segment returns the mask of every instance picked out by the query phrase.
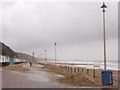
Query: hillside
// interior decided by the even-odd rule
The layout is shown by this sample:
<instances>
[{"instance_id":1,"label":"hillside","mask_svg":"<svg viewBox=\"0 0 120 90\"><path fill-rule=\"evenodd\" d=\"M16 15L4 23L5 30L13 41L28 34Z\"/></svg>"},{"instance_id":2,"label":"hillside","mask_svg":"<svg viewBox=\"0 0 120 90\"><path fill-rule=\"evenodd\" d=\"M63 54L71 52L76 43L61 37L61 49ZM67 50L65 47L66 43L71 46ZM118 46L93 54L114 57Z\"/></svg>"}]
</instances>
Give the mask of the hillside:
<instances>
[{"instance_id":1,"label":"hillside","mask_svg":"<svg viewBox=\"0 0 120 90\"><path fill-rule=\"evenodd\" d=\"M20 59L30 61L34 58L32 56L24 53L16 52L19 58Z\"/></svg>"},{"instance_id":2,"label":"hillside","mask_svg":"<svg viewBox=\"0 0 120 90\"><path fill-rule=\"evenodd\" d=\"M12 58L18 58L23 60L32 61L33 59L33 57L31 55L23 53L13 51L10 47L1 42L0 43L0 55L8 56ZM40 58L35 57L34 59L36 60L40 60Z\"/></svg>"},{"instance_id":3,"label":"hillside","mask_svg":"<svg viewBox=\"0 0 120 90\"><path fill-rule=\"evenodd\" d=\"M17 52L16 52L19 58L24 60L31 61L33 60L33 56L32 56L28 54ZM40 58L34 57L34 60L40 60Z\"/></svg>"},{"instance_id":4,"label":"hillside","mask_svg":"<svg viewBox=\"0 0 120 90\"><path fill-rule=\"evenodd\" d=\"M18 55L14 52L16 51L14 51L9 47L3 43L1 41L0 43L0 55L8 56L12 58L16 57L17 59L18 57Z\"/></svg>"}]
</instances>

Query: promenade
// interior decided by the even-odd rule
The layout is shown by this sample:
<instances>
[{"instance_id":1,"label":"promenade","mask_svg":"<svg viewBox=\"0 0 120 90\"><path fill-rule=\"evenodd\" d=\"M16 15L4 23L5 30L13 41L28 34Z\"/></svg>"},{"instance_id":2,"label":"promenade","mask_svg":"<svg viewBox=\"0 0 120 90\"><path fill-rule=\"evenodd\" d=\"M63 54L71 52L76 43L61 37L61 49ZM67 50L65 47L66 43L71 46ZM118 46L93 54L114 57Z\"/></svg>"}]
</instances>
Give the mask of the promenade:
<instances>
[{"instance_id":1,"label":"promenade","mask_svg":"<svg viewBox=\"0 0 120 90\"><path fill-rule=\"evenodd\" d=\"M55 74L51 74L42 70L38 70L38 68L36 68L41 66L39 65L33 65L33 67L30 67L29 64L25 64L22 66L30 69L30 70L26 72L13 71L9 71L5 69L2 70L4 71L0 72L0 74L2 73L2 88L64 88L65 86L59 83L55 82L55 78L57 78L57 75Z\"/></svg>"}]
</instances>

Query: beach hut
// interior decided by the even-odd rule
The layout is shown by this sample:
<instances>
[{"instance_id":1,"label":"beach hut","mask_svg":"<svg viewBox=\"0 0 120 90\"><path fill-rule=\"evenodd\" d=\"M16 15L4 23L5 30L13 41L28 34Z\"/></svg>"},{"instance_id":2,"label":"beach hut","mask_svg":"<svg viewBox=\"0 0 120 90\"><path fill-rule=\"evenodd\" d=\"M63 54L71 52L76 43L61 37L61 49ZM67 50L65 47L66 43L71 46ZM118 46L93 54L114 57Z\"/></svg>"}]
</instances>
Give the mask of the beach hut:
<instances>
[{"instance_id":1,"label":"beach hut","mask_svg":"<svg viewBox=\"0 0 120 90\"><path fill-rule=\"evenodd\" d=\"M9 59L9 64L14 64L15 62L16 61L12 58Z\"/></svg>"}]
</instances>

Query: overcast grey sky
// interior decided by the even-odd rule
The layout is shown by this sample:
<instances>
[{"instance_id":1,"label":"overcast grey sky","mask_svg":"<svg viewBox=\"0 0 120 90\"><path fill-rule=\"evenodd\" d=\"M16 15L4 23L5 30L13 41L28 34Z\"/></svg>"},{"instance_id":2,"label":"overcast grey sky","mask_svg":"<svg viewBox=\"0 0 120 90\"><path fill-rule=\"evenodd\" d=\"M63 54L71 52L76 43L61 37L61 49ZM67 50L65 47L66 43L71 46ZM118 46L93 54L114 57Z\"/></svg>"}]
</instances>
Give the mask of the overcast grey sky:
<instances>
[{"instance_id":1,"label":"overcast grey sky","mask_svg":"<svg viewBox=\"0 0 120 90\"><path fill-rule=\"evenodd\" d=\"M2 23L2 36L2 41L13 49L13 50L27 53L31 54L34 50L36 56L40 57L41 52L44 56L44 51L46 48L47 52L47 57L49 58L53 58L54 60L54 42L57 42L57 58L60 59L82 59L91 60L89 59L98 60L103 60L103 38L102 17L102 12L101 8L102 2L48 2L32 2L27 0L25 1L16 0L11 0L11 2L3 2L1 3L2 7ZM107 59L112 60L117 60L118 58L118 3L116 2L107 2L106 4L108 7L106 11L106 28L107 50Z\"/></svg>"}]
</instances>

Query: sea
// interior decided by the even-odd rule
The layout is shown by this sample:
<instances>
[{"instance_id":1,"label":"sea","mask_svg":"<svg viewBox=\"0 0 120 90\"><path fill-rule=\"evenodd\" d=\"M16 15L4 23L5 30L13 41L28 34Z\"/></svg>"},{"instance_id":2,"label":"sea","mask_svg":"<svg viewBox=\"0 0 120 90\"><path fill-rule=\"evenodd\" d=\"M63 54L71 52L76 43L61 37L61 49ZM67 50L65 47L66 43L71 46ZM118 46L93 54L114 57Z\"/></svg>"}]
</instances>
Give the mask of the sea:
<instances>
[{"instance_id":1,"label":"sea","mask_svg":"<svg viewBox=\"0 0 120 90\"><path fill-rule=\"evenodd\" d=\"M98 60L94 61L90 60L89 61L85 60L87 61L81 60L56 60L56 63L61 64L69 64L73 66L74 67L83 67L93 69L104 69L104 61L96 61ZM118 61L119 60L111 61L110 60L106 62L106 66L107 70L120 70L119 64ZM55 63L55 60L51 59L52 60L46 60L46 62L43 58L43 62L50 63Z\"/></svg>"}]
</instances>

